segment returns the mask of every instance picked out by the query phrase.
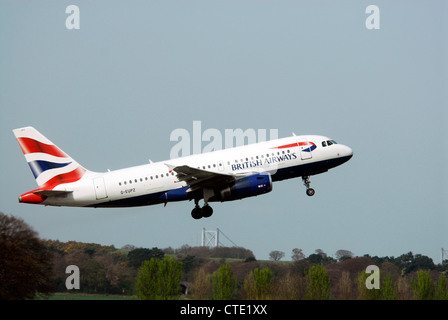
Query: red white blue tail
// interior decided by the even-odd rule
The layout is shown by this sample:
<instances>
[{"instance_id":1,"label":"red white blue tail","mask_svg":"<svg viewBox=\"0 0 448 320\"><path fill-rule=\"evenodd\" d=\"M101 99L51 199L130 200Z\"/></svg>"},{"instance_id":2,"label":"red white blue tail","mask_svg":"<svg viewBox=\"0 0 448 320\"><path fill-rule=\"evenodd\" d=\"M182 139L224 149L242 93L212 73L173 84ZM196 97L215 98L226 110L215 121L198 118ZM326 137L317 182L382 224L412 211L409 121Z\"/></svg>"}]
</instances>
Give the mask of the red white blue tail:
<instances>
[{"instance_id":1,"label":"red white blue tail","mask_svg":"<svg viewBox=\"0 0 448 320\"><path fill-rule=\"evenodd\" d=\"M61 184L75 182L81 179L87 170L59 148L42 134L32 127L25 127L13 130L14 133L26 159L35 178L40 190L51 190Z\"/></svg>"}]
</instances>

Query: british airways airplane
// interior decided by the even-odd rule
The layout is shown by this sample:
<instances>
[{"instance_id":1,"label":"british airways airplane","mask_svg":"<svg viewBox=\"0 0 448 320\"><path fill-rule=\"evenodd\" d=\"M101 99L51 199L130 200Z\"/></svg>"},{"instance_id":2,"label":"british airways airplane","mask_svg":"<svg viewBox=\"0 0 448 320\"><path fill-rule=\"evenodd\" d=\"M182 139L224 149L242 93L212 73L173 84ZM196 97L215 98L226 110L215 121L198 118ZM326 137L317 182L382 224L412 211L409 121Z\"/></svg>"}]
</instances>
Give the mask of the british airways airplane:
<instances>
[{"instance_id":1,"label":"british airways airplane","mask_svg":"<svg viewBox=\"0 0 448 320\"><path fill-rule=\"evenodd\" d=\"M294 135L290 137L173 159L107 172L93 172L86 169L31 126L13 130L39 188L19 195L19 202L23 203L56 206L87 207L127 207L151 205L186 200L194 200L195 205L190 215L195 219L212 216L213 210L208 202L218 201L223 202L261 195L272 191L274 181L301 177L306 188L306 195L313 196L315 192L310 186L309 176L323 173L348 161L353 155L352 149L324 136L313 135L299 136ZM199 206L199 200L203 200L203 207Z\"/></svg>"}]
</instances>

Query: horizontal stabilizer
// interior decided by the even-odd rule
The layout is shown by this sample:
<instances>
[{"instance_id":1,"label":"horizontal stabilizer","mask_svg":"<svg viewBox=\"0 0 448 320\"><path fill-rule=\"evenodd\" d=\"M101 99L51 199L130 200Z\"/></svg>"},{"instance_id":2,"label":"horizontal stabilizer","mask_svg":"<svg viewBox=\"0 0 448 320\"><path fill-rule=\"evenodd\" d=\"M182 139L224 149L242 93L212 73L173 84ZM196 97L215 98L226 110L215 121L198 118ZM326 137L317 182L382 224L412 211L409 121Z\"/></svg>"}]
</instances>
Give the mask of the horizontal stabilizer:
<instances>
[{"instance_id":1,"label":"horizontal stabilizer","mask_svg":"<svg viewBox=\"0 0 448 320\"><path fill-rule=\"evenodd\" d=\"M47 197L58 197L65 196L65 195L73 193L73 191L54 190L39 190L32 193L39 195L41 195Z\"/></svg>"},{"instance_id":2,"label":"horizontal stabilizer","mask_svg":"<svg viewBox=\"0 0 448 320\"><path fill-rule=\"evenodd\" d=\"M51 190L45 190L39 189L37 190L31 191L26 193L19 196L19 202L22 203L40 204L50 197L54 198L57 197L64 197L68 195L69 194L73 193L73 191Z\"/></svg>"}]
</instances>

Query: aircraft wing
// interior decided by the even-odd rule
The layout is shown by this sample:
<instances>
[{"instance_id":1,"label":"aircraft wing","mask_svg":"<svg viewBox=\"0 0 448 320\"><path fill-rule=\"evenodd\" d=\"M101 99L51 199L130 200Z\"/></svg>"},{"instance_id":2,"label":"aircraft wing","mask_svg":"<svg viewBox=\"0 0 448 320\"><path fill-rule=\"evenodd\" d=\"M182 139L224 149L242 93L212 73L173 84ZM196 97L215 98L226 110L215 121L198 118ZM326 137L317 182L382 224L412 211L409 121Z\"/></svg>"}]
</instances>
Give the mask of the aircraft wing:
<instances>
[{"instance_id":1,"label":"aircraft wing","mask_svg":"<svg viewBox=\"0 0 448 320\"><path fill-rule=\"evenodd\" d=\"M170 169L176 172L177 178L181 181L185 181L190 187L190 192L195 190L209 187L212 188L224 184L229 183L236 180L237 176L209 171L191 167L186 165L178 166L167 165Z\"/></svg>"}]
</instances>

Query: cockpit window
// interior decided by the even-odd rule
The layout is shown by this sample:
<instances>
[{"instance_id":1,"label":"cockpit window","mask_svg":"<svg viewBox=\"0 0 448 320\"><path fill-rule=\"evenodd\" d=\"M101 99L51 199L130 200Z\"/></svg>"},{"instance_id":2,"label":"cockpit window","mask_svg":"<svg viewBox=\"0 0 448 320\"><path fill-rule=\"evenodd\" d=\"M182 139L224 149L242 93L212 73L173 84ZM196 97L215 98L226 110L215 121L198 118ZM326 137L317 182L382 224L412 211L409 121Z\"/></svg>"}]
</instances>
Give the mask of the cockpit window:
<instances>
[{"instance_id":1,"label":"cockpit window","mask_svg":"<svg viewBox=\"0 0 448 320\"><path fill-rule=\"evenodd\" d=\"M338 144L337 143L335 140L328 140L326 141L322 141L322 145L323 147L330 146L334 144Z\"/></svg>"}]
</instances>

